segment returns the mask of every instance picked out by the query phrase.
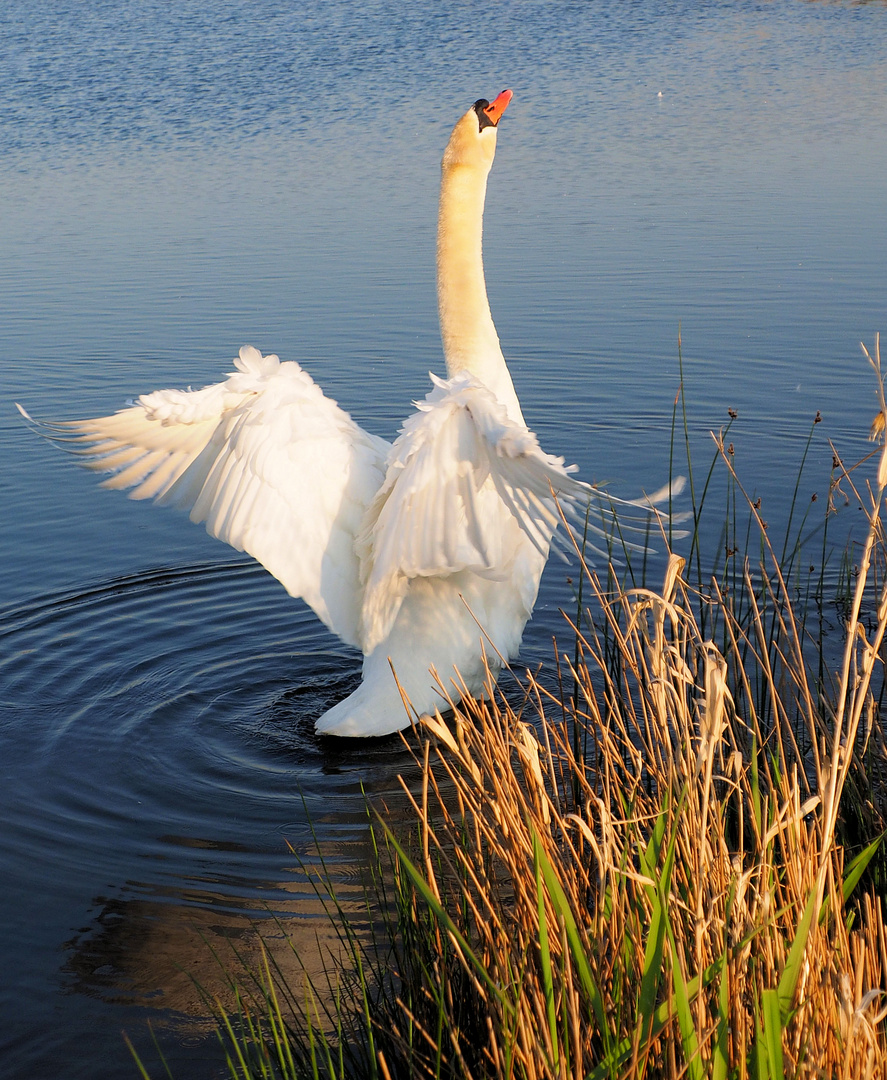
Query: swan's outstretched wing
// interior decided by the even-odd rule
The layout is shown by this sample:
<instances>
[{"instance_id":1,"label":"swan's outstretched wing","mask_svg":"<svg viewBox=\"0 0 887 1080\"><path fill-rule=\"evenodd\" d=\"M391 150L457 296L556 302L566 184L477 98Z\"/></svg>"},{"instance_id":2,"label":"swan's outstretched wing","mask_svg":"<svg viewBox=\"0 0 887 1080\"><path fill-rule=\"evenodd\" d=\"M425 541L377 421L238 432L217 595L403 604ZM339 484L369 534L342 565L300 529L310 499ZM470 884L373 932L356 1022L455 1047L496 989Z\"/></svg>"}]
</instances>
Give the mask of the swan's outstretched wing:
<instances>
[{"instance_id":1,"label":"swan's outstretched wing","mask_svg":"<svg viewBox=\"0 0 887 1080\"><path fill-rule=\"evenodd\" d=\"M329 628L348 643L360 647L359 618L362 589L354 539L367 508L383 480L389 444L363 431L295 362L284 363L247 346L235 362L237 370L225 381L197 391L164 390L145 395L133 406L106 418L49 425L53 437L66 442L91 468L112 473L103 486L132 489L131 498L149 498L186 509L195 522L205 521L207 532L258 559L295 596L302 597Z\"/></svg>"},{"instance_id":2,"label":"swan's outstretched wing","mask_svg":"<svg viewBox=\"0 0 887 1080\"><path fill-rule=\"evenodd\" d=\"M543 557L547 554L552 535L560 519L552 491L567 502L587 502L593 490L570 476L561 459L543 453L534 434L508 418L504 407L479 381L464 373L446 382L431 376L436 386L405 425L391 452L386 478L371 506L357 542L365 580L363 636L367 652L387 636L412 578L446 576L469 570L489 578L509 571L503 546L509 542L508 522L513 520Z\"/></svg>"}]
</instances>

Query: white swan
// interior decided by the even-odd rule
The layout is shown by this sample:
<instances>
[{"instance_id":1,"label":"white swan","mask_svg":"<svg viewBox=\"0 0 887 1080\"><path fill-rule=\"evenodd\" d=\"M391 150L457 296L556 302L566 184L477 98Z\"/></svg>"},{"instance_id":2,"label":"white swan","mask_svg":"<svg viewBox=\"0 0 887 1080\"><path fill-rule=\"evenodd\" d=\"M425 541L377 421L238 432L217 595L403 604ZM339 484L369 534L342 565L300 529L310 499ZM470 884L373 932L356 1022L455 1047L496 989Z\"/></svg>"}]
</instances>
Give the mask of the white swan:
<instances>
[{"instance_id":1,"label":"white swan","mask_svg":"<svg viewBox=\"0 0 887 1080\"><path fill-rule=\"evenodd\" d=\"M380 736L405 727L411 722L397 683L419 715L443 705L437 679L457 701L463 692L482 693L487 670L497 673L501 658L514 657L532 609L558 517L552 494L584 503L593 490L570 477L561 459L544 454L525 424L489 310L482 266L482 221L486 186L496 147L497 123L513 95L505 90L491 103L481 99L457 122L443 157L438 236L438 291L441 328L448 380L431 377L434 387L392 445L365 432L295 364L245 346L227 380L196 391L162 390L140 397L135 405L108 417L48 426L56 438L69 439L89 467L113 473L103 484L185 509L213 535L259 560L294 596L303 598L333 632L364 653L362 685L317 720L317 731L345 736Z\"/></svg>"}]
</instances>

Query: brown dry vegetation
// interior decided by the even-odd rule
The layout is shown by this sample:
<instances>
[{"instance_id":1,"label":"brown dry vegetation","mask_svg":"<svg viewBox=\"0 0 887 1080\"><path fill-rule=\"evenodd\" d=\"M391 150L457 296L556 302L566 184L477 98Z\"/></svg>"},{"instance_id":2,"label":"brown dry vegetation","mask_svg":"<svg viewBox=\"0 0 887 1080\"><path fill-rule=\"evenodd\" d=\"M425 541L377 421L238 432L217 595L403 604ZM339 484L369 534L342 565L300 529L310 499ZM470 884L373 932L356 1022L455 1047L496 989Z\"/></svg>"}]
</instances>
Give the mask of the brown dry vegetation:
<instances>
[{"instance_id":1,"label":"brown dry vegetation","mask_svg":"<svg viewBox=\"0 0 887 1080\"><path fill-rule=\"evenodd\" d=\"M878 877L863 874L880 841L847 850L842 839L863 825L870 841L883 826L885 744L878 712L887 611L883 509L887 470L886 448L873 483L858 491L849 472L837 476L866 509L869 525L848 610L842 667L828 686L814 673L819 666L755 508L750 507L766 552L762 574L745 565L736 589L699 596L683 580L684 560L672 555L661 591L638 588L610 591L585 567L593 595L576 633L578 649L561 674L571 693L555 700L530 675L521 716L503 700L463 703L451 723L424 721L423 796L415 802L424 851L404 870L419 899L435 912L439 959L430 963L424 988L409 985L393 1055L417 1075L420 1057L428 1074L515 1076L874 1077L887 1076L887 945ZM700 631L700 611L707 611L709 634Z\"/></svg>"},{"instance_id":2,"label":"brown dry vegetation","mask_svg":"<svg viewBox=\"0 0 887 1080\"><path fill-rule=\"evenodd\" d=\"M486 1025L444 1024L444 1055L463 1075L576 1076L784 1075L877 1077L887 1074L887 1044L882 1027L887 981L887 943L879 898L864 893L851 911L841 893L848 862L835 837L835 808L851 758L833 753L810 687L799 679L790 708L765 660L766 642L753 642L742 668L731 670L743 634L731 620L734 649L726 654L701 637L675 559L662 594L638 588L611 599L597 594L623 659L618 681L603 662L603 635L582 634L578 706L562 721L528 724L504 703L463 705L452 727L426 722L434 747L424 764L430 798L416 806L429 856L417 867L473 954L456 946L458 994L471 996ZM760 665L774 719L764 730L750 690L749 663ZM845 706L850 746L862 710L872 705L864 675ZM814 752L799 756L797 731L787 723L806 700ZM592 744L587 759L574 753L574 723ZM541 713L561 710L530 681ZM437 1040L425 1021L429 1074ZM804 765L815 771L811 785L802 778Z\"/></svg>"}]
</instances>

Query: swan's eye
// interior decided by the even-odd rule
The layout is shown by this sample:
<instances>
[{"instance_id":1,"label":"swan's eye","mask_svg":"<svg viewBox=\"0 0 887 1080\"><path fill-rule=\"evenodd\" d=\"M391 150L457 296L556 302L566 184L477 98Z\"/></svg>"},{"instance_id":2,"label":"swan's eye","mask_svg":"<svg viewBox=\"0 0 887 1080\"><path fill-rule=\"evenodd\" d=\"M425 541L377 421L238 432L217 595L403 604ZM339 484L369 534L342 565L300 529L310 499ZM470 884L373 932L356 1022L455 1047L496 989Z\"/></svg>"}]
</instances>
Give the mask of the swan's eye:
<instances>
[{"instance_id":1,"label":"swan's eye","mask_svg":"<svg viewBox=\"0 0 887 1080\"><path fill-rule=\"evenodd\" d=\"M483 131L487 127L495 127L497 122L490 118L487 111L490 107L490 102L486 99L478 99L473 106L478 118L479 127L479 131Z\"/></svg>"}]
</instances>

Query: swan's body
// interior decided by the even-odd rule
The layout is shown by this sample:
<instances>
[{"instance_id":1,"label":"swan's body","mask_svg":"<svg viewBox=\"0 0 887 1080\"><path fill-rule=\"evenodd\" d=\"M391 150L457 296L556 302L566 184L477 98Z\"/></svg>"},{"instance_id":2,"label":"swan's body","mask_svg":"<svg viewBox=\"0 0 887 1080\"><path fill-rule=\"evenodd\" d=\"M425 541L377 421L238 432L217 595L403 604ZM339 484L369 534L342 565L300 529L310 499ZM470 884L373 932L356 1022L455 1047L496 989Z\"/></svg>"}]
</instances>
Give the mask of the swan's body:
<instances>
[{"instance_id":1,"label":"swan's body","mask_svg":"<svg viewBox=\"0 0 887 1080\"><path fill-rule=\"evenodd\" d=\"M592 490L570 477L561 460L544 454L525 424L488 308L480 241L486 184L495 151L497 123L512 94L507 90L492 103L480 101L457 122L443 158L438 243L438 284L441 330L449 379L438 381L392 445L365 432L296 365L245 347L226 381L195 391L162 390L139 398L136 405L109 417L55 426L73 437L89 466L114 473L104 484L186 509L209 533L258 559L295 596L303 598L332 631L364 653L363 681L356 691L317 720L318 731L347 736L383 735L409 725L401 688L417 714L431 713L443 704L437 680L456 701L464 691L479 693L502 659L515 655L533 606L557 517L552 491L567 500L586 499Z\"/></svg>"}]
</instances>

